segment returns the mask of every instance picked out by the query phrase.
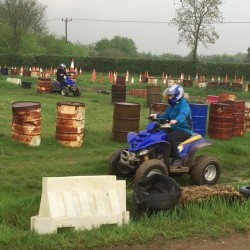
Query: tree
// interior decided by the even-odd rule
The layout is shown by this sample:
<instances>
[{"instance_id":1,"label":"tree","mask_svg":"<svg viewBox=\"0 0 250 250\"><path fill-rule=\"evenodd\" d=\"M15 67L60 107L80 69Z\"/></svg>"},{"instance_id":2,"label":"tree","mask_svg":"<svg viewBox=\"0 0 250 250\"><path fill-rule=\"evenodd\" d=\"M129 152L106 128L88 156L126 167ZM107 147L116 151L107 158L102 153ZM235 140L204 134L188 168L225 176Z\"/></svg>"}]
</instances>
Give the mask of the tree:
<instances>
[{"instance_id":1,"label":"tree","mask_svg":"<svg viewBox=\"0 0 250 250\"><path fill-rule=\"evenodd\" d=\"M178 43L182 42L186 43L187 46L191 48L193 61L196 65L197 59L197 49L200 41L206 48L210 44L214 44L219 37L218 33L216 33L215 29L212 25L215 23L221 23L223 19L219 7L223 2L220 0L182 0L179 8L175 11L175 17L169 22L174 25L178 27L179 35L179 39Z\"/></svg>"},{"instance_id":2,"label":"tree","mask_svg":"<svg viewBox=\"0 0 250 250\"><path fill-rule=\"evenodd\" d=\"M12 45L14 52L18 52L21 44L22 38L27 32L33 32L40 33L46 30L45 12L47 7L37 2L37 0L2 0L0 3L0 11L1 21L7 24L11 28L12 32L13 39L12 41Z\"/></svg>"},{"instance_id":3,"label":"tree","mask_svg":"<svg viewBox=\"0 0 250 250\"><path fill-rule=\"evenodd\" d=\"M95 48L99 55L103 55L107 56L108 52L112 52L113 55L123 55L127 57L135 57L137 54L137 49L135 44L133 40L128 38L117 36L116 36L109 40L106 38L102 39L96 43L96 44Z\"/></svg>"},{"instance_id":4,"label":"tree","mask_svg":"<svg viewBox=\"0 0 250 250\"><path fill-rule=\"evenodd\" d=\"M247 51L248 51L247 57L246 60L247 63L250 63L250 46Z\"/></svg>"}]
</instances>

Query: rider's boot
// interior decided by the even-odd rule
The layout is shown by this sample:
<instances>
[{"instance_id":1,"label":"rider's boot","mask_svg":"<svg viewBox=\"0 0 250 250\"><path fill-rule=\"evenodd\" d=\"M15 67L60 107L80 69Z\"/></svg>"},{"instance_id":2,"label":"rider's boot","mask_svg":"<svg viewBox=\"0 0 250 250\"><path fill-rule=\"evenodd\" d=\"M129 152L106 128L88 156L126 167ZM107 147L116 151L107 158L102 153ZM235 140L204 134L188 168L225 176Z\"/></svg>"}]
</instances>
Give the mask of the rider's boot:
<instances>
[{"instance_id":1,"label":"rider's boot","mask_svg":"<svg viewBox=\"0 0 250 250\"><path fill-rule=\"evenodd\" d=\"M173 159L171 163L171 168L174 168L172 169L178 168L182 166L182 159Z\"/></svg>"}]
</instances>

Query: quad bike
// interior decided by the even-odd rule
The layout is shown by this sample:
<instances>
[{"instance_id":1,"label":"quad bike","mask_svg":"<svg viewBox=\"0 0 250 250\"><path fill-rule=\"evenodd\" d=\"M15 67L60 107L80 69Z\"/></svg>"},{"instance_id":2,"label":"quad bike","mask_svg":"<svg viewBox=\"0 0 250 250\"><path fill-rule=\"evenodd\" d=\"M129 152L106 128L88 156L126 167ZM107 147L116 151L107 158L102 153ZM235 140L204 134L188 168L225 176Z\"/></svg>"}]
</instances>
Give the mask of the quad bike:
<instances>
[{"instance_id":1,"label":"quad bike","mask_svg":"<svg viewBox=\"0 0 250 250\"><path fill-rule=\"evenodd\" d=\"M199 134L195 134L187 140L179 144L178 148L180 157L182 161L182 166L178 168L172 168L171 165L170 151L171 147L167 139L167 134L166 130L170 126L169 122L164 119L157 119L149 118L149 122L145 130L140 131L139 133L129 132L127 136L128 147L116 149L110 156L108 162L109 174L122 178L131 177L134 175L136 182L154 174L160 174L172 176L180 176L184 174L189 174L191 180L194 185L212 185L217 183L220 177L221 171L219 161L214 157L207 155L202 155L195 157L195 154L199 149L213 144L213 142L204 138Z\"/></svg>"},{"instance_id":2,"label":"quad bike","mask_svg":"<svg viewBox=\"0 0 250 250\"><path fill-rule=\"evenodd\" d=\"M81 95L81 91L79 87L76 86L76 81L72 80L69 74L64 77L64 81L61 83L55 79L55 80L52 81L51 86L51 93L59 93L64 96L68 96L70 92L72 92L74 96L79 96Z\"/></svg>"}]
</instances>

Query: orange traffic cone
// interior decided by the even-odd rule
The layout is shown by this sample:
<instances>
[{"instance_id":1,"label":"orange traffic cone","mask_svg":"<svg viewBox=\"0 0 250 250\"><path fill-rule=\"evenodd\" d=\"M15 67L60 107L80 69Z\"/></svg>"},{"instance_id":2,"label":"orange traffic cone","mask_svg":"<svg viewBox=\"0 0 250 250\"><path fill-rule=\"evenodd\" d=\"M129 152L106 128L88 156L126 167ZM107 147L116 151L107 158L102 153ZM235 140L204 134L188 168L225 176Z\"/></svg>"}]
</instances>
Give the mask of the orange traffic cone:
<instances>
[{"instance_id":1,"label":"orange traffic cone","mask_svg":"<svg viewBox=\"0 0 250 250\"><path fill-rule=\"evenodd\" d=\"M225 80L226 84L228 81L228 75L226 73Z\"/></svg>"},{"instance_id":2,"label":"orange traffic cone","mask_svg":"<svg viewBox=\"0 0 250 250\"><path fill-rule=\"evenodd\" d=\"M118 73L116 72L114 72L113 76L114 84L116 81Z\"/></svg>"},{"instance_id":3,"label":"orange traffic cone","mask_svg":"<svg viewBox=\"0 0 250 250\"><path fill-rule=\"evenodd\" d=\"M131 84L134 84L134 76L132 76L131 80Z\"/></svg>"},{"instance_id":4,"label":"orange traffic cone","mask_svg":"<svg viewBox=\"0 0 250 250\"><path fill-rule=\"evenodd\" d=\"M110 73L110 78L109 79L110 83L113 83L113 74L111 70Z\"/></svg>"},{"instance_id":5,"label":"orange traffic cone","mask_svg":"<svg viewBox=\"0 0 250 250\"><path fill-rule=\"evenodd\" d=\"M102 73L100 73L99 82L99 83L103 83L103 80Z\"/></svg>"},{"instance_id":6,"label":"orange traffic cone","mask_svg":"<svg viewBox=\"0 0 250 250\"><path fill-rule=\"evenodd\" d=\"M129 73L127 69L126 74L125 80L127 84L128 81L129 79Z\"/></svg>"},{"instance_id":7,"label":"orange traffic cone","mask_svg":"<svg viewBox=\"0 0 250 250\"><path fill-rule=\"evenodd\" d=\"M93 70L91 79L93 83L96 79L96 70L94 68Z\"/></svg>"},{"instance_id":8,"label":"orange traffic cone","mask_svg":"<svg viewBox=\"0 0 250 250\"><path fill-rule=\"evenodd\" d=\"M20 71L20 76L24 75L23 74L23 66L21 66Z\"/></svg>"},{"instance_id":9,"label":"orange traffic cone","mask_svg":"<svg viewBox=\"0 0 250 250\"><path fill-rule=\"evenodd\" d=\"M72 58L70 67L69 72L74 72L75 71L74 60L73 58Z\"/></svg>"}]
</instances>

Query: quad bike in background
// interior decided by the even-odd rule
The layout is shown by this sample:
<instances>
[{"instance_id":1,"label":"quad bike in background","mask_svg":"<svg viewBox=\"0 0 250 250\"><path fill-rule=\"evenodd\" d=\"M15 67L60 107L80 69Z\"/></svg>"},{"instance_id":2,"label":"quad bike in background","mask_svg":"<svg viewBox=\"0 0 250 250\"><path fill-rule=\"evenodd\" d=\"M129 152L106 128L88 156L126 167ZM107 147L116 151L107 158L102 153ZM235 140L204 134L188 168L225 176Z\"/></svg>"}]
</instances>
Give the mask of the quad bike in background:
<instances>
[{"instance_id":1,"label":"quad bike in background","mask_svg":"<svg viewBox=\"0 0 250 250\"><path fill-rule=\"evenodd\" d=\"M122 178L130 177L134 176L136 182L146 178L154 174L159 174L173 176L180 176L184 174L189 174L192 184L197 185L213 185L217 183L220 177L221 171L220 163L215 157L208 155L203 155L195 156L196 152L203 147L212 145L214 143L204 138L199 134L195 134L187 140L178 145L179 155L182 161L182 166L178 168L172 168L171 163L170 152L171 146L167 139L168 138L166 128L170 126L169 122L164 119L157 119L149 118L150 120L145 130L143 130L137 133L133 132L129 132L127 136L128 147L116 149L109 157L108 164L108 170L109 174Z\"/></svg>"},{"instance_id":2,"label":"quad bike in background","mask_svg":"<svg viewBox=\"0 0 250 250\"><path fill-rule=\"evenodd\" d=\"M77 86L76 85L76 81L72 80L69 74L64 77L64 81L61 83L55 79L55 80L52 81L51 86L51 93L59 93L64 96L68 96L70 92L72 92L74 96L79 96L81 95L81 91L79 87Z\"/></svg>"}]
</instances>

